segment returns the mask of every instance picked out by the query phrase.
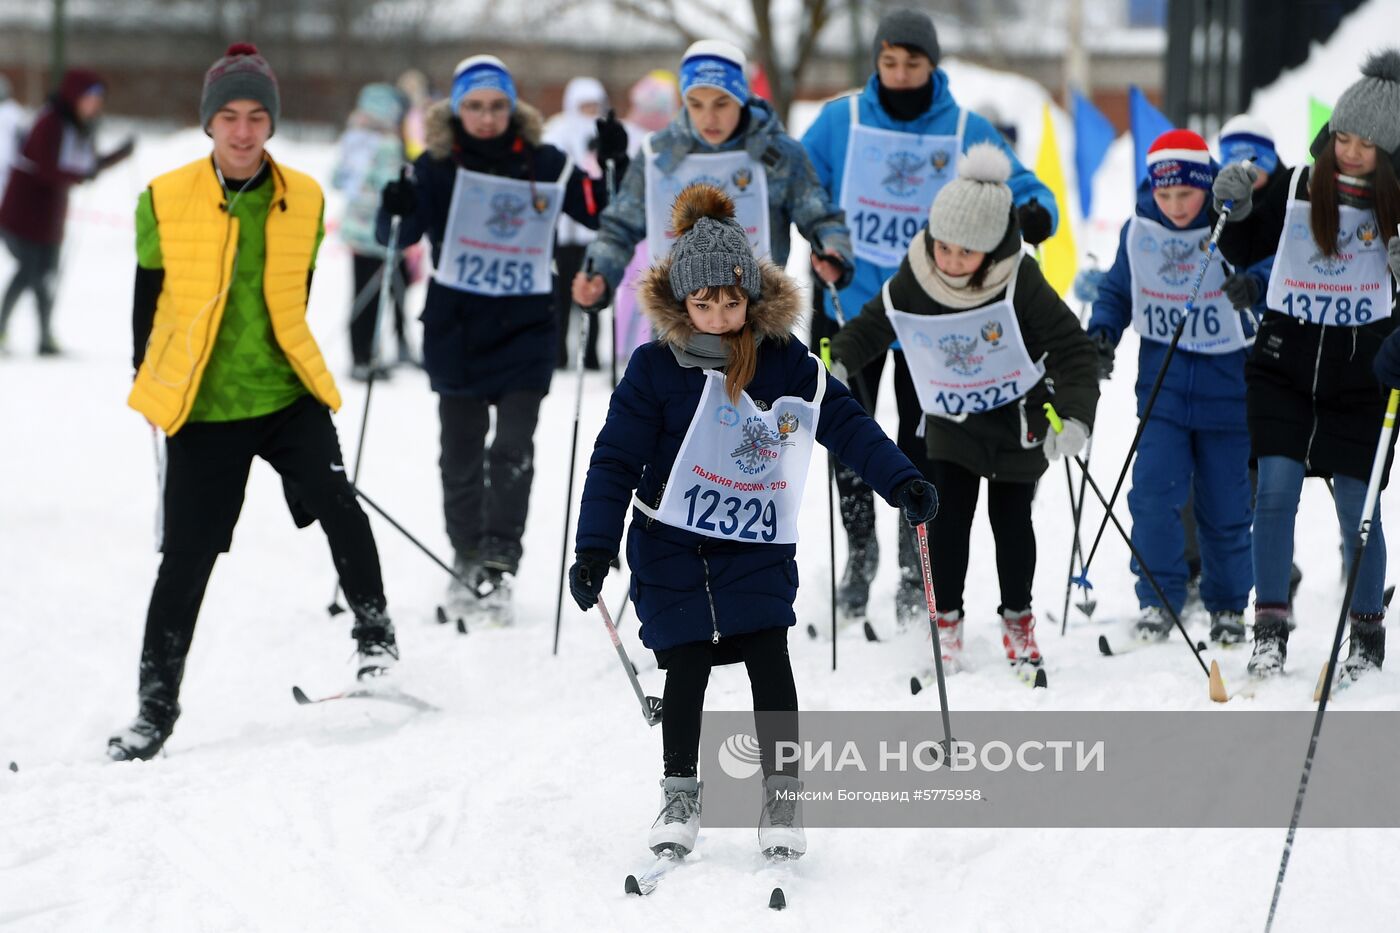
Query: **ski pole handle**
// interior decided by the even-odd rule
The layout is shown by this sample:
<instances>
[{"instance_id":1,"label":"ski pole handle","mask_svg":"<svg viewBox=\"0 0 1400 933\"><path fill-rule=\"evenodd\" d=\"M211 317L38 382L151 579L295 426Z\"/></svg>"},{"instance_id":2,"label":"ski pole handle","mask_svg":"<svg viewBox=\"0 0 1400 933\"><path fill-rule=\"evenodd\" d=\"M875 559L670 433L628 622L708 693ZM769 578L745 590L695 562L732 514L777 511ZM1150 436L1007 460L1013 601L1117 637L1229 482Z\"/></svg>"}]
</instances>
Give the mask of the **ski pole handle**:
<instances>
[{"instance_id":1,"label":"ski pole handle","mask_svg":"<svg viewBox=\"0 0 1400 933\"><path fill-rule=\"evenodd\" d=\"M829 372L832 365L832 360L830 348L830 338L824 337L820 339L819 350L819 355L822 362Z\"/></svg>"},{"instance_id":2,"label":"ski pole handle","mask_svg":"<svg viewBox=\"0 0 1400 933\"><path fill-rule=\"evenodd\" d=\"M1043 404L1043 409L1048 419L1050 426L1056 434L1062 433L1064 425L1062 420L1056 411L1052 403L1047 402Z\"/></svg>"}]
</instances>

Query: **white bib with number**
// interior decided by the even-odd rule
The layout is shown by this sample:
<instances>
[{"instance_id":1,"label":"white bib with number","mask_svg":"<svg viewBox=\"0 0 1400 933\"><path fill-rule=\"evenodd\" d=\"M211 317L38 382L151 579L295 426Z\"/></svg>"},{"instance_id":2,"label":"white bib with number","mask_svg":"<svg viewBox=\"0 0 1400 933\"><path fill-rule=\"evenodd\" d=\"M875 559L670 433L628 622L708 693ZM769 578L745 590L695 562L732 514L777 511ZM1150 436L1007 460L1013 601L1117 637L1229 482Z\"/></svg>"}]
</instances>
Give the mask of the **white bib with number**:
<instances>
[{"instance_id":1,"label":"white bib with number","mask_svg":"<svg viewBox=\"0 0 1400 933\"><path fill-rule=\"evenodd\" d=\"M1307 322L1337 326L1360 326L1390 317L1390 276L1386 251L1374 212L1338 204L1339 218L1336 256L1325 256L1313 238L1310 223L1311 204L1296 198L1298 169L1290 180L1290 195L1266 295L1267 307Z\"/></svg>"},{"instance_id":2,"label":"white bib with number","mask_svg":"<svg viewBox=\"0 0 1400 933\"><path fill-rule=\"evenodd\" d=\"M674 463L659 506L653 510L634 497L634 505L645 514L674 527L717 538L741 542L791 544L798 541L797 520L813 448L815 432L826 387L826 369L814 355L811 359L818 370L818 387L812 402L786 395L774 401L769 410L761 410L745 392L737 404L731 404L724 388L724 376L715 370L705 370L706 383L696 411Z\"/></svg>"},{"instance_id":3,"label":"white bib with number","mask_svg":"<svg viewBox=\"0 0 1400 933\"><path fill-rule=\"evenodd\" d=\"M485 296L514 296L552 293L552 257L555 226L562 207L566 183L572 171L572 162L566 162L557 182L541 183L499 177L458 168L441 250L434 280L445 287Z\"/></svg>"},{"instance_id":4,"label":"white bib with number","mask_svg":"<svg viewBox=\"0 0 1400 933\"><path fill-rule=\"evenodd\" d=\"M1004 299L985 306L962 312L933 315L911 314L893 308L887 280L881 290L886 313L898 335L923 412L950 419L988 411L1012 403L1025 395L1044 376L1044 366L1031 359L1021 332L1012 299L1015 293L1016 275L1013 271Z\"/></svg>"},{"instance_id":5,"label":"white bib with number","mask_svg":"<svg viewBox=\"0 0 1400 933\"><path fill-rule=\"evenodd\" d=\"M1127 244L1130 270L1133 327L1143 338L1169 344L1183 316L1210 240L1211 228L1174 229L1137 215L1130 222ZM1224 263L1215 257L1205 270L1191 316L1186 320L1178 346L1181 350L1210 355L1233 353L1252 345L1255 328L1251 314L1247 333L1241 316L1222 292L1226 276Z\"/></svg>"},{"instance_id":6,"label":"white bib with number","mask_svg":"<svg viewBox=\"0 0 1400 933\"><path fill-rule=\"evenodd\" d=\"M901 263L909 244L925 224L933 199L945 184L956 176L968 111L960 111L955 135L929 136L864 126L859 123L858 96L850 97L850 126L842 185L841 205L850 226L855 257L882 267L895 267Z\"/></svg>"},{"instance_id":7,"label":"white bib with number","mask_svg":"<svg viewBox=\"0 0 1400 933\"><path fill-rule=\"evenodd\" d=\"M744 151L687 154L672 173L666 174L658 168L648 138L645 180L645 204L647 241L651 256L656 261L669 255L675 236L671 226L672 207L677 196L683 189L697 183L710 184L723 190L735 204L736 218L744 227L756 257L765 258L771 253L767 172Z\"/></svg>"}]
</instances>

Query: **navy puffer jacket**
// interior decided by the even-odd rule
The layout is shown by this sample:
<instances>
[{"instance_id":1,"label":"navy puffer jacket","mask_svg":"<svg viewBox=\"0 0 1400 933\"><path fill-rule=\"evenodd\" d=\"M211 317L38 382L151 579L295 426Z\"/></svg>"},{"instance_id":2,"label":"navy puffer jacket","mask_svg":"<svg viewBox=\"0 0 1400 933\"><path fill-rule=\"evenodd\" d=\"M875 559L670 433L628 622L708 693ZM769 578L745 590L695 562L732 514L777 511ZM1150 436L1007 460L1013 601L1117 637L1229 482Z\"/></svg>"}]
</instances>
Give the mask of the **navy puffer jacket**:
<instances>
[{"instance_id":1,"label":"navy puffer jacket","mask_svg":"<svg viewBox=\"0 0 1400 933\"><path fill-rule=\"evenodd\" d=\"M575 549L617 553L634 490L642 501L656 507L700 400L706 377L701 369L681 367L670 347L684 346L694 332L683 308L670 295L669 260L653 267L638 289L638 300L658 331L659 339L637 350L613 395L605 424L596 441L582 497ZM628 542L628 561L643 643L653 651L796 623L793 605L798 584L795 545L730 542L671 527L633 510ZM772 264L764 261L762 298L749 305L749 319L759 340L757 373L746 391L751 398L766 405L785 395L814 399L822 365L790 333L805 305L795 285ZM921 475L837 379L828 378L815 437L890 503L898 486Z\"/></svg>"}]
</instances>

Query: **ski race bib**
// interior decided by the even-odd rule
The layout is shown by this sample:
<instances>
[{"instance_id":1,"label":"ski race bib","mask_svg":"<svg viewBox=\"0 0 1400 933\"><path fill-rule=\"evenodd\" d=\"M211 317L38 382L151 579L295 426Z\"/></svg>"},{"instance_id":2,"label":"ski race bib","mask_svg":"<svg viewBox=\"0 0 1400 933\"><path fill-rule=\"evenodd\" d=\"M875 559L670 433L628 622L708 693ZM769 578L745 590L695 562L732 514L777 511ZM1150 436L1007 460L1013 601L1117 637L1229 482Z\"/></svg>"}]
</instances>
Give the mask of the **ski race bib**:
<instances>
[{"instance_id":1,"label":"ski race bib","mask_svg":"<svg viewBox=\"0 0 1400 933\"><path fill-rule=\"evenodd\" d=\"M1298 170L1294 170L1285 218L1266 295L1267 307L1307 322L1337 326L1360 326L1390 317L1390 275L1386 252L1374 212L1339 204L1339 224L1336 256L1325 256L1312 235L1310 223L1311 204L1296 198Z\"/></svg>"},{"instance_id":2,"label":"ski race bib","mask_svg":"<svg viewBox=\"0 0 1400 933\"><path fill-rule=\"evenodd\" d=\"M762 166L754 162L745 151L688 154L671 174L662 173L648 143L645 182L645 202L647 241L651 256L657 259L668 256L675 236L671 226L672 207L677 196L683 189L697 183L710 184L724 191L734 202L737 220L744 226L756 257L763 258L771 254L767 176Z\"/></svg>"},{"instance_id":3,"label":"ski race bib","mask_svg":"<svg viewBox=\"0 0 1400 933\"><path fill-rule=\"evenodd\" d=\"M438 284L460 291L491 297L547 294L552 292L552 259L555 225L562 207L565 186L572 171L572 163L567 161L557 181L550 183L534 183L457 169L441 254L434 278Z\"/></svg>"},{"instance_id":4,"label":"ski race bib","mask_svg":"<svg viewBox=\"0 0 1400 933\"><path fill-rule=\"evenodd\" d=\"M929 209L939 190L956 176L968 111L960 111L955 136L927 136L863 126L859 123L858 96L849 97L851 114L846 161L842 179L841 206L849 220L855 257L882 267L898 267L910 243L926 223Z\"/></svg>"},{"instance_id":5,"label":"ski race bib","mask_svg":"<svg viewBox=\"0 0 1400 933\"><path fill-rule=\"evenodd\" d=\"M1136 215L1129 224L1128 244L1134 329L1144 338L1161 343L1170 343L1177 326L1182 321L1191 290L1207 252L1211 231L1208 227L1177 230ZM1205 354L1225 354L1251 347L1256 329L1251 311L1237 312L1223 293L1226 268L1217 255L1207 267L1194 303L1193 313L1186 320L1178 347L1186 351Z\"/></svg>"},{"instance_id":6,"label":"ski race bib","mask_svg":"<svg viewBox=\"0 0 1400 933\"><path fill-rule=\"evenodd\" d=\"M899 338L923 412L936 416L952 418L989 411L1019 400L1044 376L1044 367L1031 359L1021 332L1011 297L1015 292L1016 276L1013 272L1004 299L974 310L947 314L921 315L899 311L893 307L887 281L881 290L885 310Z\"/></svg>"},{"instance_id":7,"label":"ski race bib","mask_svg":"<svg viewBox=\"0 0 1400 933\"><path fill-rule=\"evenodd\" d=\"M745 392L737 404L731 404L724 388L724 376L712 369L705 372L706 382L699 404L677 456L659 506L654 510L634 497L635 508L668 525L711 537L741 542L793 544L798 540L797 519L814 444L814 437L826 386L826 369L814 356L810 357L819 370L818 387L813 402L786 395L776 400L768 410L760 409Z\"/></svg>"}]
</instances>

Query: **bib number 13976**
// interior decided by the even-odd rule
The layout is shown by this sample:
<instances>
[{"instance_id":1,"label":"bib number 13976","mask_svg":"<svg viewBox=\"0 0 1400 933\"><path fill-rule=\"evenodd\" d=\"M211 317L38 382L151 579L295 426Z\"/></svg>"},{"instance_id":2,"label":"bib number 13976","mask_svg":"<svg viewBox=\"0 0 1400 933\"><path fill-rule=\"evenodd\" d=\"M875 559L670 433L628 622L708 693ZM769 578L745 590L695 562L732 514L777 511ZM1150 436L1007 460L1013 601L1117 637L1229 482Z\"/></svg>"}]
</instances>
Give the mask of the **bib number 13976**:
<instances>
[{"instance_id":1,"label":"bib number 13976","mask_svg":"<svg viewBox=\"0 0 1400 933\"><path fill-rule=\"evenodd\" d=\"M774 502L751 498L744 499L736 496L722 496L719 491L712 489L701 490L698 484L685 491L684 497L688 503L687 524L694 528L730 536L737 532L739 539L773 541L777 535L777 516Z\"/></svg>"}]
</instances>

